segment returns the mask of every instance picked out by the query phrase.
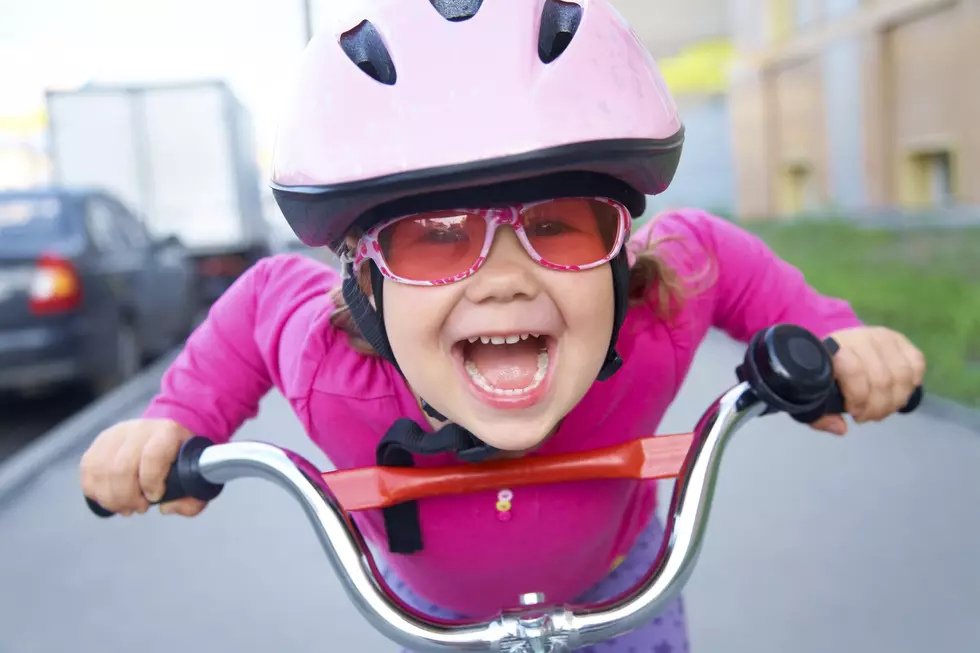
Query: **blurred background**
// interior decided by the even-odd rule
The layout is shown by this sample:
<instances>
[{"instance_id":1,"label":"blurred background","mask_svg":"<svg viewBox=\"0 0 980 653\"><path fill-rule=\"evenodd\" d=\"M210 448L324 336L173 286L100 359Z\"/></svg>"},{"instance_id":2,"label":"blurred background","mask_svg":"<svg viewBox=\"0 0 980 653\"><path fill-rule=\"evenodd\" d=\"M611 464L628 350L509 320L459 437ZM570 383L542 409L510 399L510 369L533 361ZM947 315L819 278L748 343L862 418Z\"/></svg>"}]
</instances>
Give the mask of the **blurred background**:
<instances>
[{"instance_id":1,"label":"blurred background","mask_svg":"<svg viewBox=\"0 0 980 653\"><path fill-rule=\"evenodd\" d=\"M144 368L171 355L218 295L247 267L269 254L296 250L330 262L328 254L306 249L289 231L266 186L277 117L292 69L326 0L170 0L164 3L111 0L0 0L0 400L0 465L94 405L92 401L132 380L159 373ZM924 349L929 361L928 388L936 398L931 414L892 428L891 470L881 469L875 486L866 477L837 480L852 491L843 503L869 491L883 502L910 490L893 485L895 474L922 485L925 469L946 469L947 489L917 490L913 500L933 510L951 494L965 501L980 500L978 485L951 468L979 463L980 353L980 108L980 0L618 0L618 6L659 62L688 129L684 153L672 188L651 200L645 220L674 207L699 207L740 223L797 266L820 291L847 298L866 321L898 328ZM980 650L978 626L945 599L980 605L980 579L973 559L954 584L936 583L932 602L943 609L919 640L894 626L898 608L886 601L879 623L853 623L831 610L853 642L833 650ZM686 390L692 404L675 414L677 428L687 429L700 408L720 390L738 350L712 340ZM7 613L0 597L0 652L65 650L25 627L33 613L18 602L20 629L4 641ZM856 611L882 600L884 578L908 572L909 553L868 578ZM718 599L700 604L702 642L729 642L707 623L737 628L738 614L719 618ZM297 426L277 403L260 424L277 433L295 433ZM790 635L753 649L734 645L710 650L812 650ZM949 435L942 451L922 449L915 430ZM857 574L873 546L851 544L848 574ZM809 468L817 482L838 473L839 455L827 453L827 466ZM24 511L14 545L38 547ZM851 448L848 460L876 465L882 450ZM35 577L9 575L0 578L19 583L18 596L41 598L27 589ZM51 483L71 494L74 481L68 464ZM122 636L92 646L101 652L134 646ZM972 524L960 533L974 550L980 545L980 526ZM735 578L719 568L704 592L725 595L715 584ZM794 506L823 506L814 492L801 491ZM774 521L793 509L787 497L769 508ZM813 507L798 533L808 533L824 508ZM782 615L794 629L816 628L814 621ZM746 484L744 495L763 502L770 495ZM871 502L855 523L885 509ZM806 449L802 457L821 461L821 449ZM802 534L786 547L810 548ZM48 501L70 500L52 489Z\"/></svg>"}]
</instances>

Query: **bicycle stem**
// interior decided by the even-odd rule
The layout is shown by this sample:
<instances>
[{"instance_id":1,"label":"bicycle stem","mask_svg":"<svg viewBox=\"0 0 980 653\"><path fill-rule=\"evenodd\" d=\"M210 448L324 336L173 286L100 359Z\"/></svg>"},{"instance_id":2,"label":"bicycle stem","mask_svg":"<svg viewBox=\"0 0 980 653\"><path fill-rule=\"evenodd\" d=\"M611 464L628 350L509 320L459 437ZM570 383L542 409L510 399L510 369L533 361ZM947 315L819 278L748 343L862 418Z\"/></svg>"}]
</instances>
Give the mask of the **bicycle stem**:
<instances>
[{"instance_id":1,"label":"bicycle stem","mask_svg":"<svg viewBox=\"0 0 980 653\"><path fill-rule=\"evenodd\" d=\"M218 485L240 478L261 477L284 488L299 502L315 530L323 548L351 601L376 629L401 646L420 653L458 651L510 653L561 653L619 636L652 620L681 590L693 570L701 548L722 453L730 437L747 419L764 413L765 407L748 383L741 383L717 399L698 421L690 451L675 485L662 546L652 567L644 579L614 600L587 606L533 607L547 597L527 593L521 597L522 609L501 614L494 622L449 622L428 617L403 603L388 589L353 521L344 513L329 492L317 469L302 457L272 445L254 442L239 442L210 446L201 453L199 467L201 477Z\"/></svg>"}]
</instances>

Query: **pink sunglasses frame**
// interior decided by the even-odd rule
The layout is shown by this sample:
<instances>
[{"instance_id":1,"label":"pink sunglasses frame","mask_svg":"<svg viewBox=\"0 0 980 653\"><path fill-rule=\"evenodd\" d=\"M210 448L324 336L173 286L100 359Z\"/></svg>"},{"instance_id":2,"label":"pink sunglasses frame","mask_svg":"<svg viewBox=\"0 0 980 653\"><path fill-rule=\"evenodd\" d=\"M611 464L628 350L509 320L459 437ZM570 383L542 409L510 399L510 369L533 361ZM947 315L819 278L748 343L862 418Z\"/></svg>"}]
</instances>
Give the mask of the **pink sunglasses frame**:
<instances>
[{"instance_id":1,"label":"pink sunglasses frame","mask_svg":"<svg viewBox=\"0 0 980 653\"><path fill-rule=\"evenodd\" d=\"M419 281L406 279L392 273L385 260L377 237L383 229L396 222L417 218L426 213L416 213L388 220L370 229L359 239L353 258L353 266L356 271L366 260L374 261L384 276L398 283L420 286L439 286L459 281L470 276L480 269L489 254L497 228L504 226L512 227L521 244L532 260L546 268L564 271L580 271L594 268L610 262L620 251L630 236L632 219L627 208L617 201L602 197L573 197L513 205L509 207L486 209L454 209L460 212L483 217L488 225L485 241L479 256L469 269L451 277L430 281ZM616 241L609 254L601 260L585 265L573 266L553 264L541 257L531 245L521 222L521 211L537 206L570 199L580 199L604 203L616 209L619 219Z\"/></svg>"}]
</instances>

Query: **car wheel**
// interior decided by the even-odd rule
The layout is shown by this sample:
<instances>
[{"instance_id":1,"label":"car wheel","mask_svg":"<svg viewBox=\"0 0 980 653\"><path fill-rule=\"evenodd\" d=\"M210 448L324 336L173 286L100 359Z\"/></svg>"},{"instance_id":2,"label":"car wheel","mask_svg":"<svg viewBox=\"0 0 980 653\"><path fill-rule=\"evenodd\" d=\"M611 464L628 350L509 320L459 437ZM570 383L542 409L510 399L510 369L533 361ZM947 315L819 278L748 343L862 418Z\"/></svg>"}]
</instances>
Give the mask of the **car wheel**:
<instances>
[{"instance_id":1,"label":"car wheel","mask_svg":"<svg viewBox=\"0 0 980 653\"><path fill-rule=\"evenodd\" d=\"M143 353L137 332L132 325L126 322L120 322L117 332L115 346L115 360L112 370L95 380L93 389L99 396L121 385L138 373L142 367Z\"/></svg>"},{"instance_id":2,"label":"car wheel","mask_svg":"<svg viewBox=\"0 0 980 653\"><path fill-rule=\"evenodd\" d=\"M195 285L188 293L188 298L185 304L186 316L186 328L179 341L184 342L193 332L206 318L208 313L208 308L204 306L199 287Z\"/></svg>"}]
</instances>

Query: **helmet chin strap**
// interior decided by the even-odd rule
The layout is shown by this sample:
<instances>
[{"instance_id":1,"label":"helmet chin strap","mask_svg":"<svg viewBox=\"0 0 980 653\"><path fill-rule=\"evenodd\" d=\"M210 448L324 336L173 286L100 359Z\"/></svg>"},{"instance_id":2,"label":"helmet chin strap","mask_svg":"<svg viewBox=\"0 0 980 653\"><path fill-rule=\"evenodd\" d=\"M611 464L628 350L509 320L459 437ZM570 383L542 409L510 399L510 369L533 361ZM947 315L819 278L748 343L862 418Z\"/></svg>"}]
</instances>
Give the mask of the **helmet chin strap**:
<instances>
[{"instance_id":1,"label":"helmet chin strap","mask_svg":"<svg viewBox=\"0 0 980 653\"><path fill-rule=\"evenodd\" d=\"M361 333L378 355L392 364L399 373L404 377L390 347L383 316L383 287L384 277L373 260L370 265L372 291L374 296L374 309L357 283L352 263L348 263L342 289L343 295L356 325ZM449 421L446 417L420 397L422 410L430 417L442 422Z\"/></svg>"},{"instance_id":2,"label":"helmet chin strap","mask_svg":"<svg viewBox=\"0 0 980 653\"><path fill-rule=\"evenodd\" d=\"M421 406L423 411L430 417L438 421L445 422L449 419L443 415L422 398L420 396Z\"/></svg>"}]
</instances>

